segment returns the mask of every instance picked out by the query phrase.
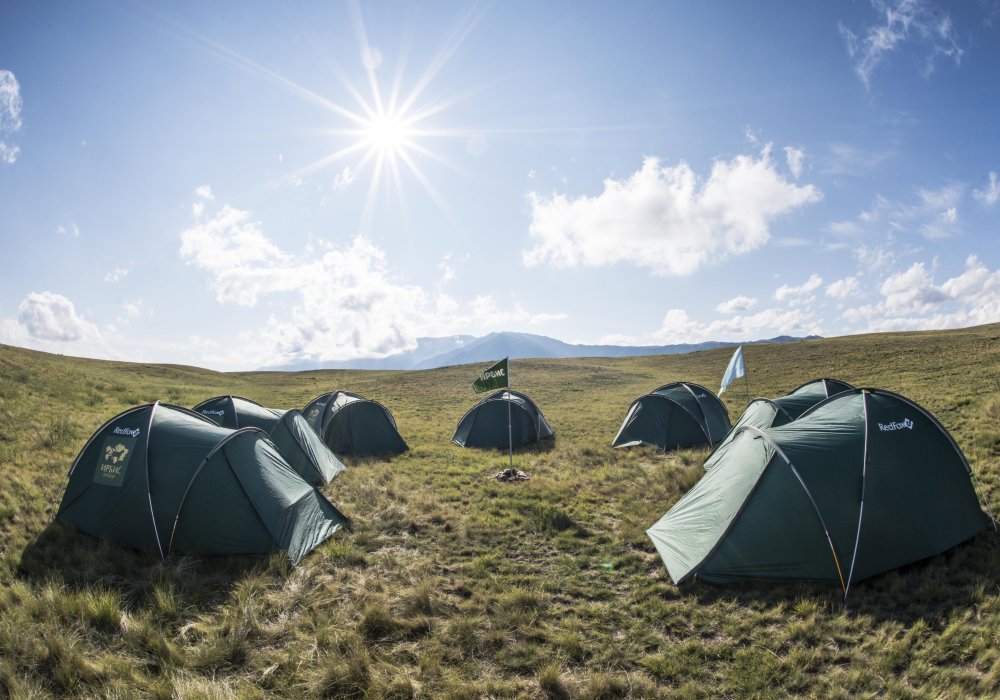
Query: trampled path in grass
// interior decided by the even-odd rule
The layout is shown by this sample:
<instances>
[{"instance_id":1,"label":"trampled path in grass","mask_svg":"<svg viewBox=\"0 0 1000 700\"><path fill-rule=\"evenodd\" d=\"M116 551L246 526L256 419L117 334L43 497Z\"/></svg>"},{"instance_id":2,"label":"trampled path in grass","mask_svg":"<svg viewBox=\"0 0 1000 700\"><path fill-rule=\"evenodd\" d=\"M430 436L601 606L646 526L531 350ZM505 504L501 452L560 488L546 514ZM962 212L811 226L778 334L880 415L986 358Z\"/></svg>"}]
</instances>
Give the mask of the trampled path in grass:
<instances>
[{"instance_id":1,"label":"trampled path in grass","mask_svg":"<svg viewBox=\"0 0 1000 700\"><path fill-rule=\"evenodd\" d=\"M650 449L612 450L609 445L632 399L662 384L683 379L715 389L732 350L644 358L513 361L514 387L532 396L557 433L554 444L515 452L514 466L532 476L528 482L500 485L489 477L507 464L507 453L460 449L449 442L456 424L477 399L470 389L477 365L413 372L218 373L196 368L83 360L0 346L0 693L14 697L514 697L533 698L859 696L952 697L1000 695L1000 538L990 531L941 556L857 584L845 606L840 589L809 584L673 585L644 531L699 479L707 449L662 454ZM412 450L390 460L346 460L349 468L323 491L353 521L354 532L336 534L293 569L282 559L173 557L162 562L53 524L68 469L83 443L106 419L132 405L159 400L190 406L216 394L239 394L273 407L302 407L312 397L337 388L358 392L389 406ZM745 348L752 395L776 396L820 375L901 392L933 412L953 434L975 470L994 511L1000 510L1000 323L965 330L860 336ZM722 396L734 421L746 404L741 381Z\"/></svg>"}]
</instances>

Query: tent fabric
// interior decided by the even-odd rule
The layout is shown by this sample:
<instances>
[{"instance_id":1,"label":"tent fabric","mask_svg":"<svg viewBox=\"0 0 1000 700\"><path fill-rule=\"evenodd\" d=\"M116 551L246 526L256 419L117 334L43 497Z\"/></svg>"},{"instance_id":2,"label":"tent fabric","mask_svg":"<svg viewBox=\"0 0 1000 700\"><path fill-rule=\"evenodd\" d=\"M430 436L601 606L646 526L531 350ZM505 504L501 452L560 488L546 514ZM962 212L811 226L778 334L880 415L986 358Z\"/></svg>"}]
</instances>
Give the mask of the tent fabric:
<instances>
[{"instance_id":1,"label":"tent fabric","mask_svg":"<svg viewBox=\"0 0 1000 700\"><path fill-rule=\"evenodd\" d=\"M851 583L940 553L976 535L989 524L974 490L971 467L950 435L930 413L905 397L881 389L854 389L831 396L794 421L778 427L740 426L715 454L716 465L647 532L676 584L695 577L716 583L739 579L803 579L837 583L847 591Z\"/></svg>"},{"instance_id":2,"label":"tent fabric","mask_svg":"<svg viewBox=\"0 0 1000 700\"><path fill-rule=\"evenodd\" d=\"M314 486L321 486L329 482L344 470L345 466L323 442L297 409L292 409L284 413L270 434L270 439L297 473Z\"/></svg>"},{"instance_id":3,"label":"tent fabric","mask_svg":"<svg viewBox=\"0 0 1000 700\"><path fill-rule=\"evenodd\" d=\"M388 409L380 403L350 392L336 391L319 396L311 401L302 412L306 420L331 450L336 453L360 456L379 454L398 454L407 450L408 446L399 433L394 419Z\"/></svg>"},{"instance_id":4,"label":"tent fabric","mask_svg":"<svg viewBox=\"0 0 1000 700\"><path fill-rule=\"evenodd\" d=\"M854 389L851 385L836 379L819 378L803 384L784 396L773 399L759 397L752 400L723 441L716 446L714 451L707 459L704 465L706 471L711 469L717 462L717 454L723 445L734 437L737 431L744 426L760 428L779 427L799 418L803 413L822 401L841 392Z\"/></svg>"},{"instance_id":5,"label":"tent fabric","mask_svg":"<svg viewBox=\"0 0 1000 700\"><path fill-rule=\"evenodd\" d=\"M492 449L507 449L509 445L516 448L554 436L554 432L537 405L526 395L520 392L504 389L493 393L480 401L462 417L451 441L462 447ZM508 432L508 415L510 427Z\"/></svg>"},{"instance_id":6,"label":"tent fabric","mask_svg":"<svg viewBox=\"0 0 1000 700\"><path fill-rule=\"evenodd\" d=\"M264 555L282 550L294 564L325 539L347 525L347 519L293 469L259 428L228 429L217 425L205 417L182 407L158 403L135 407L111 419L94 434L75 460L56 519L91 535L105 537L126 546L165 557L171 553Z\"/></svg>"},{"instance_id":7,"label":"tent fabric","mask_svg":"<svg viewBox=\"0 0 1000 700\"><path fill-rule=\"evenodd\" d=\"M675 448L717 444L724 437L731 427L728 413L724 405L713 392L699 385L687 382L678 382L659 387L652 392L633 401L619 430L612 443L612 447L628 447L643 444L654 446L664 450Z\"/></svg>"},{"instance_id":8,"label":"tent fabric","mask_svg":"<svg viewBox=\"0 0 1000 700\"><path fill-rule=\"evenodd\" d=\"M825 399L842 392L854 389L852 385L839 380L826 378L819 378L806 383L798 387L787 394L774 400L782 409L789 420L795 420L804 412Z\"/></svg>"},{"instance_id":9,"label":"tent fabric","mask_svg":"<svg viewBox=\"0 0 1000 700\"><path fill-rule=\"evenodd\" d=\"M284 412L277 409L267 408L249 399L237 396L228 395L210 398L195 406L192 410L205 416L224 427L232 429L238 429L246 427L257 427L268 433L275 427Z\"/></svg>"}]
</instances>

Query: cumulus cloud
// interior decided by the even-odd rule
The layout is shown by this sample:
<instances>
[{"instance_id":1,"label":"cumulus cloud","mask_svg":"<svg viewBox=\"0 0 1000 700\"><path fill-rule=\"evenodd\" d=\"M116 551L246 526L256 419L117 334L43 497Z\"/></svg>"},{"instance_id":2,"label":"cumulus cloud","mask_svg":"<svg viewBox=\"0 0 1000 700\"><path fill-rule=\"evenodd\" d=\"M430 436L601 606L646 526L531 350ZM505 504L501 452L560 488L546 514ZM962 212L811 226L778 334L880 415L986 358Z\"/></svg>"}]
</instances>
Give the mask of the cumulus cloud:
<instances>
[{"instance_id":1,"label":"cumulus cloud","mask_svg":"<svg viewBox=\"0 0 1000 700\"><path fill-rule=\"evenodd\" d=\"M924 0L872 0L872 5L879 17L878 21L861 29L858 34L841 23L840 31L845 41L848 54L854 63L855 72L865 85L866 89L870 89L872 73L889 56L906 43L922 51L924 61L923 76L928 77L935 69L937 61L943 58L952 60L958 66L961 62L963 51L958 44L957 33L950 16L931 3Z\"/></svg>"},{"instance_id":2,"label":"cumulus cloud","mask_svg":"<svg viewBox=\"0 0 1000 700\"><path fill-rule=\"evenodd\" d=\"M835 281L827 286L825 292L827 296L837 299L846 299L855 296L860 293L859 277L855 275Z\"/></svg>"},{"instance_id":3,"label":"cumulus cloud","mask_svg":"<svg viewBox=\"0 0 1000 700\"><path fill-rule=\"evenodd\" d=\"M950 328L989 323L1000 321L1000 270L990 270L974 254L967 257L965 271L939 284L935 284L932 273L921 263L914 263L907 270L887 276L878 290L883 298L877 303L849 309L842 314L846 320L862 324L868 330L877 331Z\"/></svg>"},{"instance_id":4,"label":"cumulus cloud","mask_svg":"<svg viewBox=\"0 0 1000 700\"><path fill-rule=\"evenodd\" d=\"M737 341L766 338L781 335L802 335L819 334L820 325L810 311L801 308L785 309L770 308L753 314L715 320L706 324L694 320L683 309L671 309L666 314L660 328L652 336L661 343L694 343L712 340L727 341Z\"/></svg>"},{"instance_id":5,"label":"cumulus cloud","mask_svg":"<svg viewBox=\"0 0 1000 700\"><path fill-rule=\"evenodd\" d=\"M807 295L818 288L822 283L822 278L815 273L810 276L808 280L799 286L783 285L776 290L774 294L774 298L780 301L785 301Z\"/></svg>"},{"instance_id":6,"label":"cumulus cloud","mask_svg":"<svg viewBox=\"0 0 1000 700\"><path fill-rule=\"evenodd\" d=\"M276 365L305 360L336 360L386 355L413 348L419 335L449 335L458 332L485 332L515 325L547 324L565 315L531 313L518 304L502 304L489 295L459 301L440 290L431 294L420 287L395 280L384 252L361 235L344 247L318 241L300 255L282 250L265 235L262 224L245 211L225 205L205 221L198 221L180 234L180 255L192 266L207 273L217 301L253 308L263 296L291 295L277 302L263 327L243 335L241 358L213 357L213 364Z\"/></svg>"},{"instance_id":7,"label":"cumulus cloud","mask_svg":"<svg viewBox=\"0 0 1000 700\"><path fill-rule=\"evenodd\" d=\"M740 295L717 305L716 310L722 313L733 314L731 313L743 312L748 310L757 304L757 299Z\"/></svg>"},{"instance_id":8,"label":"cumulus cloud","mask_svg":"<svg viewBox=\"0 0 1000 700\"><path fill-rule=\"evenodd\" d=\"M796 148L787 145L784 149L786 156L787 165L796 180L800 179L803 169L805 154L804 150Z\"/></svg>"},{"instance_id":9,"label":"cumulus cloud","mask_svg":"<svg viewBox=\"0 0 1000 700\"><path fill-rule=\"evenodd\" d=\"M30 292L20 303L16 318L0 319L0 342L50 352L108 358L116 358L117 354L108 341L107 333L78 313L72 301L64 296L50 291Z\"/></svg>"},{"instance_id":10,"label":"cumulus cloud","mask_svg":"<svg viewBox=\"0 0 1000 700\"><path fill-rule=\"evenodd\" d=\"M20 147L10 141L22 127L21 112L23 103L20 93L20 85L13 72L8 70L0 69L0 162L11 164L15 163L20 152Z\"/></svg>"},{"instance_id":11,"label":"cumulus cloud","mask_svg":"<svg viewBox=\"0 0 1000 700\"><path fill-rule=\"evenodd\" d=\"M756 249L768 242L772 220L822 198L821 192L812 185L799 186L783 178L774 166L768 146L758 157L741 155L727 161L716 161L708 178L701 180L685 162L666 167L655 157L646 158L640 170L624 180L606 179L601 195L572 198L560 193L548 197L529 193L532 215L529 232L538 244L521 255L529 268L547 262L559 267L596 266L625 262L644 267L659 275L689 275L708 263Z\"/></svg>"},{"instance_id":12,"label":"cumulus cloud","mask_svg":"<svg viewBox=\"0 0 1000 700\"><path fill-rule=\"evenodd\" d=\"M972 194L975 199L987 206L994 206L1000 198L1000 183L998 183L998 177L996 172L991 171L989 174L989 184L985 187L981 189L975 189Z\"/></svg>"}]
</instances>

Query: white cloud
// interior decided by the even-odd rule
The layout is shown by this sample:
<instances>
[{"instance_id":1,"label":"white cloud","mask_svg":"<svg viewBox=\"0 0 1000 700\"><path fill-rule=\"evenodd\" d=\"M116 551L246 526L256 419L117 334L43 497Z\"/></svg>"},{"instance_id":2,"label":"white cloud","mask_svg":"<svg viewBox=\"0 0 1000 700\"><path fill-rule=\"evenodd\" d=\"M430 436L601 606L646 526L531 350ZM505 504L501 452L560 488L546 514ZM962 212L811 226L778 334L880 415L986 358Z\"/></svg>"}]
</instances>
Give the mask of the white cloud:
<instances>
[{"instance_id":1,"label":"white cloud","mask_svg":"<svg viewBox=\"0 0 1000 700\"><path fill-rule=\"evenodd\" d=\"M986 206L994 206L1000 198L1000 183L998 183L998 177L996 172L991 171L989 174L989 183L985 188L973 190L972 196Z\"/></svg>"},{"instance_id":2,"label":"white cloud","mask_svg":"<svg viewBox=\"0 0 1000 700\"><path fill-rule=\"evenodd\" d=\"M468 260L470 256L466 255L457 256L449 253L442 257L442 261L437 265L441 273L441 282L446 282L456 278L456 266L463 266Z\"/></svg>"},{"instance_id":3,"label":"white cloud","mask_svg":"<svg viewBox=\"0 0 1000 700\"><path fill-rule=\"evenodd\" d=\"M20 152L20 147L7 141L21 130L22 124L21 116L22 102L19 83L12 71L0 69L0 162L11 164L15 163Z\"/></svg>"},{"instance_id":4,"label":"white cloud","mask_svg":"<svg viewBox=\"0 0 1000 700\"><path fill-rule=\"evenodd\" d=\"M203 185L196 188L194 192L195 201L192 205L192 214L195 219L200 219L208 202L214 201L215 197L209 185Z\"/></svg>"},{"instance_id":5,"label":"white cloud","mask_svg":"<svg viewBox=\"0 0 1000 700\"><path fill-rule=\"evenodd\" d=\"M716 161L707 180L700 180L684 161L674 166L662 166L657 158L646 158L640 170L624 180L606 179L602 194L573 199L559 193L547 198L530 192L532 219L529 232L539 243L521 256L528 267L547 262L559 267L596 266L625 262L645 267L660 275L687 275L712 262L750 251L766 244L770 236L769 226L772 220L822 198L822 194L813 185L799 186L783 178L775 169L768 147L757 157L740 155L728 161Z\"/></svg>"},{"instance_id":6,"label":"white cloud","mask_svg":"<svg viewBox=\"0 0 1000 700\"><path fill-rule=\"evenodd\" d=\"M73 238L78 238L80 235L80 231L77 225L73 222L68 228L62 225L58 225L55 232L59 235L66 235Z\"/></svg>"},{"instance_id":7,"label":"white cloud","mask_svg":"<svg viewBox=\"0 0 1000 700\"><path fill-rule=\"evenodd\" d=\"M835 281L827 286L825 292L827 296L837 299L847 299L860 293L859 276L855 275Z\"/></svg>"},{"instance_id":8,"label":"white cloud","mask_svg":"<svg viewBox=\"0 0 1000 700\"><path fill-rule=\"evenodd\" d=\"M113 284L118 282L129 274L129 269L126 267L121 267L117 266L107 273L104 278L104 282Z\"/></svg>"},{"instance_id":9,"label":"white cloud","mask_svg":"<svg viewBox=\"0 0 1000 700\"><path fill-rule=\"evenodd\" d=\"M854 254L860 264L870 271L879 269L891 264L895 261L895 255L893 251L880 245L872 246L862 245L855 249Z\"/></svg>"},{"instance_id":10,"label":"white cloud","mask_svg":"<svg viewBox=\"0 0 1000 700\"><path fill-rule=\"evenodd\" d=\"M413 348L417 336L500 330L515 325L539 325L564 318L564 314L540 314L529 312L517 303L504 304L487 295L460 301L440 291L429 293L420 287L395 281L384 252L361 235L342 248L322 241L312 243L310 250L296 256L280 249L264 234L261 222L253 221L249 213L225 205L205 222L200 221L181 233L180 255L190 264L207 273L218 302L254 307L261 297L284 293L292 296L276 301L263 327L242 334L239 355L226 357L214 352L208 362L212 366L270 366L305 360L333 360L386 355Z\"/></svg>"},{"instance_id":11,"label":"white cloud","mask_svg":"<svg viewBox=\"0 0 1000 700\"><path fill-rule=\"evenodd\" d=\"M803 169L805 154L804 150L796 148L787 145L784 149L786 156L787 165L796 180L800 179Z\"/></svg>"},{"instance_id":12,"label":"white cloud","mask_svg":"<svg viewBox=\"0 0 1000 700\"><path fill-rule=\"evenodd\" d=\"M862 323L871 331L948 328L991 323L1000 321L1000 270L990 270L974 254L967 257L965 271L939 285L934 283L933 276L922 263L915 263L905 271L891 275L885 279L880 288L882 300L875 304L866 305L844 311L845 320Z\"/></svg>"},{"instance_id":13,"label":"white cloud","mask_svg":"<svg viewBox=\"0 0 1000 700\"><path fill-rule=\"evenodd\" d=\"M39 293L30 293L20 304L18 314L18 322L34 337L42 340L69 341L77 340L88 333L96 331L96 327L86 321L78 315L72 302L64 296L47 291Z\"/></svg>"},{"instance_id":14,"label":"white cloud","mask_svg":"<svg viewBox=\"0 0 1000 700\"><path fill-rule=\"evenodd\" d=\"M906 43L917 45L924 54L924 76L928 76L934 71L937 60L942 57L952 59L956 65L960 64L963 53L957 42L957 33L949 16L932 4L923 0L872 0L872 5L879 16L879 22L863 28L860 37L841 23L840 31L845 41L848 54L854 62L855 71L866 87L870 88L872 74L881 62Z\"/></svg>"},{"instance_id":15,"label":"white cloud","mask_svg":"<svg viewBox=\"0 0 1000 700\"><path fill-rule=\"evenodd\" d=\"M828 225L828 230L836 235L852 237L876 233L895 232L917 232L929 241L950 237L959 231L960 220L958 207L964 196L965 188L962 184L952 183L935 189L919 188L915 189L916 201L904 202L894 202L881 195L877 195L870 209L862 211L855 220L834 222Z\"/></svg>"},{"instance_id":16,"label":"white cloud","mask_svg":"<svg viewBox=\"0 0 1000 700\"><path fill-rule=\"evenodd\" d=\"M354 182L356 175L349 166L345 166L343 170L336 175L332 188L334 191L344 189Z\"/></svg>"},{"instance_id":17,"label":"white cloud","mask_svg":"<svg viewBox=\"0 0 1000 700\"><path fill-rule=\"evenodd\" d=\"M800 308L782 310L773 308L763 310L755 314L715 320L707 324L700 323L690 318L685 310L679 309L672 309L668 311L660 328L652 335L661 343L694 343L712 340L729 341L755 340L782 335L794 335L799 336L816 334L820 332L818 323L808 310Z\"/></svg>"},{"instance_id":18,"label":"white cloud","mask_svg":"<svg viewBox=\"0 0 1000 700\"><path fill-rule=\"evenodd\" d=\"M776 290L774 294L774 298L780 301L784 301L804 296L820 287L822 283L822 278L815 273L810 276L808 280L799 286L783 285Z\"/></svg>"},{"instance_id":19,"label":"white cloud","mask_svg":"<svg viewBox=\"0 0 1000 700\"><path fill-rule=\"evenodd\" d=\"M596 344L601 345L608 345L629 346L638 344L638 340L634 336L622 334L612 334L602 336L598 339ZM587 344L585 343L577 343L580 344Z\"/></svg>"},{"instance_id":20,"label":"white cloud","mask_svg":"<svg viewBox=\"0 0 1000 700\"><path fill-rule=\"evenodd\" d=\"M95 357L116 358L117 354L108 342L105 332L79 314L71 300L53 291L30 292L21 302L15 318L0 319L0 342L50 352Z\"/></svg>"},{"instance_id":21,"label":"white cloud","mask_svg":"<svg viewBox=\"0 0 1000 700\"><path fill-rule=\"evenodd\" d=\"M757 299L740 295L717 305L716 310L720 312L729 314L746 311L757 304Z\"/></svg>"}]
</instances>

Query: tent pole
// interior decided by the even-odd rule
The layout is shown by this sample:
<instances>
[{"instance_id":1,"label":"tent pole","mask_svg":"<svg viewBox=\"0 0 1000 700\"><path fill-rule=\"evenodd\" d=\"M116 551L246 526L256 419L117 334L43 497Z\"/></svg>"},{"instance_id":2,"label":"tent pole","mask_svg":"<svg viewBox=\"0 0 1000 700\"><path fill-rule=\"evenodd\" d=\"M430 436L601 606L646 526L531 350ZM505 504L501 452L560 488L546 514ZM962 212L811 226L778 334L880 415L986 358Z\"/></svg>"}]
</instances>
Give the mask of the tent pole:
<instances>
[{"instance_id":1,"label":"tent pole","mask_svg":"<svg viewBox=\"0 0 1000 700\"><path fill-rule=\"evenodd\" d=\"M744 361L744 376L746 393L747 401L748 405L750 401L750 396L748 380L748 372L745 366L745 359Z\"/></svg>"}]
</instances>

